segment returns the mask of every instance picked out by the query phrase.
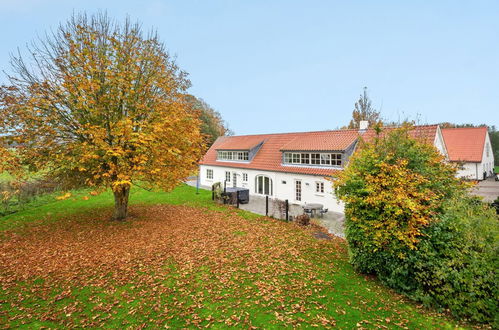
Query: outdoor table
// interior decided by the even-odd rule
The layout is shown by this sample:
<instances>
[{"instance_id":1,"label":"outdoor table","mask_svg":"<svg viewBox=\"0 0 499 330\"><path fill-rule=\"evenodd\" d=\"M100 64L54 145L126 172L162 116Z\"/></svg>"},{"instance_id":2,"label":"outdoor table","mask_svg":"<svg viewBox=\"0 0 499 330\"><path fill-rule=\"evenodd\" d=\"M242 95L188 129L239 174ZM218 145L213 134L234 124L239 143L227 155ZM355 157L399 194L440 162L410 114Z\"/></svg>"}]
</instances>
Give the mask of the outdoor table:
<instances>
[{"instance_id":1,"label":"outdoor table","mask_svg":"<svg viewBox=\"0 0 499 330\"><path fill-rule=\"evenodd\" d=\"M308 203L310 204L305 204L304 209L309 209L311 212L311 214L316 215L317 211L323 209L323 204L317 203Z\"/></svg>"}]
</instances>

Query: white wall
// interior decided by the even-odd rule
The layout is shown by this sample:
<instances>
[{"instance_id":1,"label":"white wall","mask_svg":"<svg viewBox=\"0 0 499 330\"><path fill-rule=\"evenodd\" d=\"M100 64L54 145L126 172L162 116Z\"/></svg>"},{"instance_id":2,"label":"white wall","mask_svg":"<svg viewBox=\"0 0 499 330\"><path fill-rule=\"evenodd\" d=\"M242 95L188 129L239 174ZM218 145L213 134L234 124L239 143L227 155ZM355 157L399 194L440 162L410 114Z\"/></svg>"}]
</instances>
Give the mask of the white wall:
<instances>
[{"instance_id":1,"label":"white wall","mask_svg":"<svg viewBox=\"0 0 499 330\"><path fill-rule=\"evenodd\" d=\"M489 135L487 132L486 136L482 158L482 163L464 163L461 169L458 171L457 176L463 178L475 180L483 180L483 173L487 171L487 176L491 176L494 168L494 159L491 145Z\"/></svg>"},{"instance_id":2,"label":"white wall","mask_svg":"<svg viewBox=\"0 0 499 330\"><path fill-rule=\"evenodd\" d=\"M478 167L478 175L479 177L481 172L480 169L480 164L476 163L464 163L460 169L457 172L456 176L460 178L463 178L471 180L477 180L477 165Z\"/></svg>"},{"instance_id":3,"label":"white wall","mask_svg":"<svg viewBox=\"0 0 499 330\"><path fill-rule=\"evenodd\" d=\"M441 130L439 126L438 125L437 132L437 133L435 137L434 145L440 153L444 156L445 156L445 159L448 160L448 155Z\"/></svg>"},{"instance_id":4,"label":"white wall","mask_svg":"<svg viewBox=\"0 0 499 330\"><path fill-rule=\"evenodd\" d=\"M482 159L482 170L479 174L483 177L483 172L487 172L487 175L490 176L492 175L494 167L494 159L490 139L488 132L487 131L484 149Z\"/></svg>"},{"instance_id":5,"label":"white wall","mask_svg":"<svg viewBox=\"0 0 499 330\"><path fill-rule=\"evenodd\" d=\"M344 213L344 207L343 203L339 203L333 195L332 183L321 176L298 174L275 172L214 166L200 165L200 185L210 186L216 182L221 182L222 186L225 179L225 171L231 172L231 181L226 183L228 187L233 187L233 174L237 173L237 186L250 189L250 195L258 195L255 191L255 177L259 175L267 175L273 182L273 198L277 198L283 200L288 199L290 204L294 204L305 205L305 203L320 203L331 211ZM301 180L302 184L302 197L300 202L295 200L295 180ZM324 193L316 193L316 181L324 182ZM207 169L213 169L213 179L207 179L206 175ZM248 173L248 182L242 182L243 173Z\"/></svg>"}]
</instances>

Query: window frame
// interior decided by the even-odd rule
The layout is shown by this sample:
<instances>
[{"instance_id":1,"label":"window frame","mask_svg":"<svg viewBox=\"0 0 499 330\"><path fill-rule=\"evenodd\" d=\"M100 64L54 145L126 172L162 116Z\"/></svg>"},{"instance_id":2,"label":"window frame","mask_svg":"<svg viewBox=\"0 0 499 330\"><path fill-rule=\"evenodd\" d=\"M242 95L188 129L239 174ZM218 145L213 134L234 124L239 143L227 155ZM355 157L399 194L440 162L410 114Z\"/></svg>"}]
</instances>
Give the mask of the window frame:
<instances>
[{"instance_id":1,"label":"window frame","mask_svg":"<svg viewBox=\"0 0 499 330\"><path fill-rule=\"evenodd\" d=\"M303 189L302 185L302 181L300 180L295 180L295 201L297 201L301 202L302 200Z\"/></svg>"},{"instance_id":2,"label":"window frame","mask_svg":"<svg viewBox=\"0 0 499 330\"><path fill-rule=\"evenodd\" d=\"M297 165L314 166L337 167L343 167L343 153L339 152L283 152L282 160L284 165Z\"/></svg>"},{"instance_id":3,"label":"window frame","mask_svg":"<svg viewBox=\"0 0 499 330\"><path fill-rule=\"evenodd\" d=\"M238 150L234 151L228 150L218 150L217 153L217 160L220 161L245 161L245 162L249 161L249 151L243 150Z\"/></svg>"},{"instance_id":4,"label":"window frame","mask_svg":"<svg viewBox=\"0 0 499 330\"><path fill-rule=\"evenodd\" d=\"M273 181L269 176L265 175L257 175L255 178L255 193L260 195L269 196L273 196Z\"/></svg>"},{"instance_id":5,"label":"window frame","mask_svg":"<svg viewBox=\"0 0 499 330\"><path fill-rule=\"evenodd\" d=\"M316 193L323 194L324 194L324 182L320 181L316 181Z\"/></svg>"}]
</instances>

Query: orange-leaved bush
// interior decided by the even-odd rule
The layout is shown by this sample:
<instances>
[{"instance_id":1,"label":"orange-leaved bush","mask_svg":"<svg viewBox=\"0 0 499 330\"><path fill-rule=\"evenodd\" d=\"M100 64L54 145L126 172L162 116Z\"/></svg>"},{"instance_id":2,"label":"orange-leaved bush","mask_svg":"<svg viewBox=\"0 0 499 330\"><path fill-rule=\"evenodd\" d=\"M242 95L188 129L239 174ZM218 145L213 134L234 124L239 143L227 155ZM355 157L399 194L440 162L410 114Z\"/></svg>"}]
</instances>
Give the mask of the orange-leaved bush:
<instances>
[{"instance_id":1,"label":"orange-leaved bush","mask_svg":"<svg viewBox=\"0 0 499 330\"><path fill-rule=\"evenodd\" d=\"M349 164L334 183L336 193L345 204L346 222L346 236L349 243L353 264L363 272L373 272L376 267L376 259L373 254L377 251L388 251L399 253L406 248L415 248L422 234L422 230L433 221L441 208L443 202L456 191L463 189L463 185L455 176L455 168L444 162L444 158L434 147L409 136L410 127L385 131L368 143L361 141L357 151L350 160ZM372 261L369 255L373 256Z\"/></svg>"},{"instance_id":2,"label":"orange-leaved bush","mask_svg":"<svg viewBox=\"0 0 499 330\"><path fill-rule=\"evenodd\" d=\"M30 47L28 61L21 54L12 58L13 72L9 77L11 85L0 88L0 137L11 145L16 145L16 157L23 169L47 173L68 187L91 186L112 188L115 198L115 219L126 219L129 191L133 183L170 190L191 173L196 167L202 151L202 138L198 116L186 100L186 91L190 84L185 73L176 66L155 33L144 35L139 24L133 24L128 20L119 24L104 14L89 16L75 15L55 32Z\"/></svg>"},{"instance_id":3,"label":"orange-leaved bush","mask_svg":"<svg viewBox=\"0 0 499 330\"><path fill-rule=\"evenodd\" d=\"M435 148L420 139L410 138L411 126L398 129L387 129L380 131L372 141L361 143L356 153L351 159L348 166L334 183L336 194L345 202L346 222L346 235L352 265L359 271L376 275L386 285L428 306L449 310L454 315L478 322L499 324L498 313L497 269L499 245L498 240L499 226L495 212L477 198L470 197L466 189L469 185L455 178L455 168L447 163Z\"/></svg>"}]
</instances>

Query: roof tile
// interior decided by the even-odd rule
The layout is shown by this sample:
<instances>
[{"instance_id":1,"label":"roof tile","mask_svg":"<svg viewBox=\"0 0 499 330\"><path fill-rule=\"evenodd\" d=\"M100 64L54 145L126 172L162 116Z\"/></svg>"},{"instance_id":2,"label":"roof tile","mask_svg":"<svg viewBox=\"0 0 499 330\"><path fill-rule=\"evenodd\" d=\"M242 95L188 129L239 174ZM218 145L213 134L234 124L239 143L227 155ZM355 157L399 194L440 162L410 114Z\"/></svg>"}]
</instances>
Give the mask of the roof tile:
<instances>
[{"instance_id":1,"label":"roof tile","mask_svg":"<svg viewBox=\"0 0 499 330\"><path fill-rule=\"evenodd\" d=\"M270 134L238 136L226 136L218 138L200 162L200 164L207 165L252 169L282 172L316 175L332 176L340 170L327 167L282 165L282 151L343 151L356 142L359 136L359 130L335 130L333 131L325 131L292 133ZM217 161L217 150L247 150L257 145L264 140L264 142L262 146L250 163ZM430 125L426 126L417 126L408 133L415 138L423 139L425 142L433 143L439 125ZM374 137L376 133L372 128L363 133L364 140L368 140ZM385 133L388 128L384 128Z\"/></svg>"},{"instance_id":2,"label":"roof tile","mask_svg":"<svg viewBox=\"0 0 499 330\"><path fill-rule=\"evenodd\" d=\"M487 127L466 127L462 128L452 128L442 129L442 132L448 153L450 161L482 162L482 158L487 131Z\"/></svg>"}]
</instances>

